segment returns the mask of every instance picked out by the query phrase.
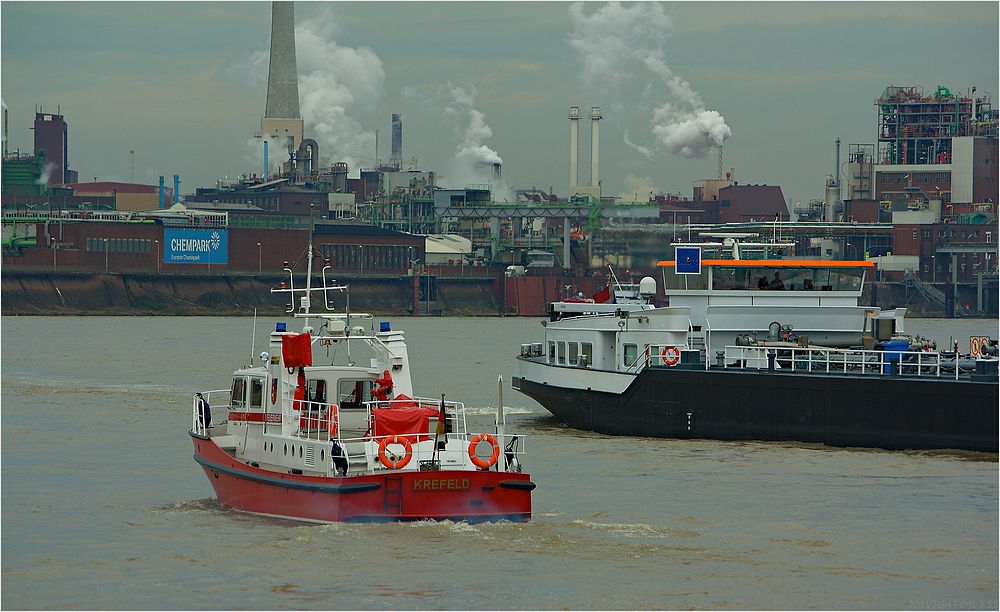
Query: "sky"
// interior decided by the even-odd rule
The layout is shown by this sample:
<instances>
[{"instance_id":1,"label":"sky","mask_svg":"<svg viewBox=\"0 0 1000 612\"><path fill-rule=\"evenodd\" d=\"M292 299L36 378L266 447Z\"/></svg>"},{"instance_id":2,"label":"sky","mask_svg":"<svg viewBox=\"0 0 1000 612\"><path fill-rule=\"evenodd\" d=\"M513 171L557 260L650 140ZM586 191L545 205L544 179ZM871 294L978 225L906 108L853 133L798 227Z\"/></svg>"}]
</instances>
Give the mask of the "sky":
<instances>
[{"instance_id":1,"label":"sky","mask_svg":"<svg viewBox=\"0 0 1000 612\"><path fill-rule=\"evenodd\" d=\"M601 107L599 173L602 194L645 201L651 192L692 197L693 182L719 176L718 144L723 146L723 170L742 184L778 185L792 203L824 198L825 180L836 171L835 140L840 137L842 165L852 144L877 143L876 100L888 86L913 86L931 94L939 85L965 95L974 87L999 105L1000 3L994 2L678 2L643 3L467 2L296 2L295 12L300 104L307 136L319 142L321 163L348 162L351 176L390 157L391 114L403 115L403 166L436 173L439 186L456 187L488 181L488 163L503 163L497 199L514 198L514 190L536 188L566 197L570 174L569 107L581 108L578 184L591 183L591 106ZM270 2L0 2L0 95L8 111L9 150L31 151L34 109L62 113L68 125L70 167L85 181L129 181L132 150L135 182L149 184L180 174L182 194L262 169L260 122L265 106L270 24Z\"/></svg>"}]
</instances>

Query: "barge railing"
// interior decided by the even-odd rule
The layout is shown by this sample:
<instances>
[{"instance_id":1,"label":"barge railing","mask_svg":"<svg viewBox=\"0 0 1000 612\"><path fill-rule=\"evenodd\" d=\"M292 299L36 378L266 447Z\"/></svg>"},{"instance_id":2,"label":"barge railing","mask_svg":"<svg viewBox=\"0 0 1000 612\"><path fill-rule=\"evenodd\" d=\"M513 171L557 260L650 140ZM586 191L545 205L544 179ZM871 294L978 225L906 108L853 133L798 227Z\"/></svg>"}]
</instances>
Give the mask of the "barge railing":
<instances>
[{"instance_id":1,"label":"barge railing","mask_svg":"<svg viewBox=\"0 0 1000 612\"><path fill-rule=\"evenodd\" d=\"M943 368L947 372L951 363L942 359L940 353L932 351L863 350L805 347L726 346L721 364L723 368L780 370L833 373L842 373L941 377ZM954 375L957 380L961 369L956 361L954 365ZM704 367L710 368L707 359Z\"/></svg>"}]
</instances>

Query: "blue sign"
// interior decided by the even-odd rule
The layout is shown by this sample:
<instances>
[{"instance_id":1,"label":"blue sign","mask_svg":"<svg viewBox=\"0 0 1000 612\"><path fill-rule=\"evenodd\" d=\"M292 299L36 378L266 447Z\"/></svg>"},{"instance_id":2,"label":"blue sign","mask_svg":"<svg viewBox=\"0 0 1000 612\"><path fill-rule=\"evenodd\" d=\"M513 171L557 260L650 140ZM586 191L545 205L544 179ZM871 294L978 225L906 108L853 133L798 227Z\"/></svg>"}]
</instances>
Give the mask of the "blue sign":
<instances>
[{"instance_id":1,"label":"blue sign","mask_svg":"<svg viewBox=\"0 0 1000 612\"><path fill-rule=\"evenodd\" d=\"M675 247L675 274L694 274L696 275L701 273L701 251L700 247Z\"/></svg>"},{"instance_id":2,"label":"blue sign","mask_svg":"<svg viewBox=\"0 0 1000 612\"><path fill-rule=\"evenodd\" d=\"M194 230L190 229L164 229L164 263L181 264L228 264L228 239L227 230L215 229Z\"/></svg>"}]
</instances>

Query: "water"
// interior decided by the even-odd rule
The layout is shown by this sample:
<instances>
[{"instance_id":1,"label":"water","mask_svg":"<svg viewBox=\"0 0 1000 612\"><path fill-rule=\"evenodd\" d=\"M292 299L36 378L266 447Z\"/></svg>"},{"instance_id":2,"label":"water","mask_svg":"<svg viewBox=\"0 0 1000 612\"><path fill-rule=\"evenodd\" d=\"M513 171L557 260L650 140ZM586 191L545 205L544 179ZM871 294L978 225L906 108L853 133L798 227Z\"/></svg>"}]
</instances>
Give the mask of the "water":
<instances>
[{"instance_id":1,"label":"water","mask_svg":"<svg viewBox=\"0 0 1000 612\"><path fill-rule=\"evenodd\" d=\"M739 443L608 437L564 428L540 406L504 385L509 427L528 434L526 466L537 486L531 523L468 524L447 522L371 525L305 525L228 511L216 502L187 435L191 391L227 387L229 374L250 356L252 320L228 318L3 317L2 324L2 608L169 609L190 608L479 609L850 608L893 609L942 605L998 608L998 456L955 452L886 452L783 443ZM471 408L470 429L489 430L497 401L497 374L509 379L518 345L540 338L538 319L447 319L393 319L407 333L416 392L465 402ZM997 321L911 320L906 329L945 342L952 334L966 347L969 335L997 336ZM260 352L273 320L259 320L255 352Z\"/></svg>"}]
</instances>

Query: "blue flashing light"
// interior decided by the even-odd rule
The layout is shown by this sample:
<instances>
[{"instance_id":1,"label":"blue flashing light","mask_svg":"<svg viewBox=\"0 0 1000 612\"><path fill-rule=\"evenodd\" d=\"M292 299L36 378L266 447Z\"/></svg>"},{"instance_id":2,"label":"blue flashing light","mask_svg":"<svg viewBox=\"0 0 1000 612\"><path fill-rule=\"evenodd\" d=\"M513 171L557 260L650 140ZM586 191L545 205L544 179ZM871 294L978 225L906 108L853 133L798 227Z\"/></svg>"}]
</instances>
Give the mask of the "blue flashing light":
<instances>
[{"instance_id":1,"label":"blue flashing light","mask_svg":"<svg viewBox=\"0 0 1000 612\"><path fill-rule=\"evenodd\" d=\"M281 332L286 332L286 323L284 322L277 322L276 325L276 332L283 333Z\"/></svg>"},{"instance_id":2,"label":"blue flashing light","mask_svg":"<svg viewBox=\"0 0 1000 612\"><path fill-rule=\"evenodd\" d=\"M381 323L380 321L380 331L381 333L385 333L390 331L390 322L386 321L382 321Z\"/></svg>"}]
</instances>

